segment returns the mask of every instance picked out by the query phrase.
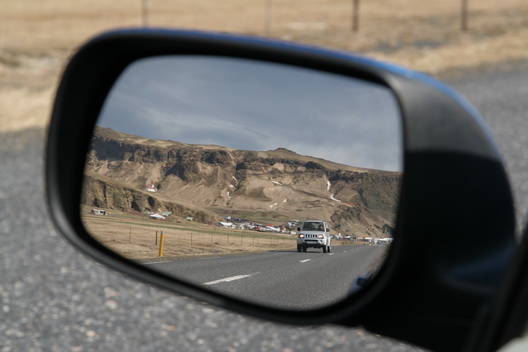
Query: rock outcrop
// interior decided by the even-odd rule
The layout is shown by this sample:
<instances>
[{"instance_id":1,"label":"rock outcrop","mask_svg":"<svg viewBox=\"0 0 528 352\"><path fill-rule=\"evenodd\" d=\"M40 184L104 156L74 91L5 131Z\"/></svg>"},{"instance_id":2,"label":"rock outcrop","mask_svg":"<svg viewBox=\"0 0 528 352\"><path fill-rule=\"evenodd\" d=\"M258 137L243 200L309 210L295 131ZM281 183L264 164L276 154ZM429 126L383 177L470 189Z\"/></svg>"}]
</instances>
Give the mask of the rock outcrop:
<instances>
[{"instance_id":1,"label":"rock outcrop","mask_svg":"<svg viewBox=\"0 0 528 352\"><path fill-rule=\"evenodd\" d=\"M151 212L168 211L179 217L191 216L197 221L212 224L228 214L240 214L249 219L269 216L278 219L322 219L330 222L337 232L362 236L387 237L387 230L394 227L401 177L401 173L357 168L298 154L283 148L265 152L237 150L219 146L186 144L172 141L151 140L119 133L109 129L97 128L87 160L85 188L82 201L85 205L128 212Z\"/></svg>"}]
</instances>

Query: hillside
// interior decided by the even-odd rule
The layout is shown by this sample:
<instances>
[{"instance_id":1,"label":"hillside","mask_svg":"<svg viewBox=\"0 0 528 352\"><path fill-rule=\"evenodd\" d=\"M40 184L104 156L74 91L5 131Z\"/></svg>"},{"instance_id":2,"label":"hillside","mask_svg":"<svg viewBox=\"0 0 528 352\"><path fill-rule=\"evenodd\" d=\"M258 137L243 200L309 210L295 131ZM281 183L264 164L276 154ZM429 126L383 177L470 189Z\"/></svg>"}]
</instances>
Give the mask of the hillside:
<instances>
[{"instance_id":1,"label":"hillside","mask_svg":"<svg viewBox=\"0 0 528 352\"><path fill-rule=\"evenodd\" d=\"M398 196L400 173L357 168L297 154L283 148L264 152L237 150L220 146L183 144L178 142L154 140L119 133L110 129L98 128L93 139L91 150L88 155L85 188L82 201L84 205L128 212L173 212L172 218L194 217L195 222L214 223L226 216L242 217L257 222L266 222L280 225L292 219L322 219L330 222L336 232L361 236L387 237L381 229L393 226ZM156 192L146 190L153 184Z\"/></svg>"}]
</instances>

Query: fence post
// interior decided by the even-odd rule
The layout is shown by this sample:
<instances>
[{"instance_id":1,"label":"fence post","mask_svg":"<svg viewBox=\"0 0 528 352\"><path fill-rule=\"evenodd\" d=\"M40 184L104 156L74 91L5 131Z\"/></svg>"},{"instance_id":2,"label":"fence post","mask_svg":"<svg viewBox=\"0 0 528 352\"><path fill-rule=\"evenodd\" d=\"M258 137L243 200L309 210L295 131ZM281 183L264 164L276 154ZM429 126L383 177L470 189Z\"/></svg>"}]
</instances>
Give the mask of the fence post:
<instances>
[{"instance_id":1,"label":"fence post","mask_svg":"<svg viewBox=\"0 0 528 352\"><path fill-rule=\"evenodd\" d=\"M155 234L155 245L159 244L158 243L158 231L156 231Z\"/></svg>"},{"instance_id":2,"label":"fence post","mask_svg":"<svg viewBox=\"0 0 528 352\"><path fill-rule=\"evenodd\" d=\"M359 30L359 8L360 4L359 1L361 0L352 0L352 29L355 33L356 32Z\"/></svg>"},{"instance_id":3,"label":"fence post","mask_svg":"<svg viewBox=\"0 0 528 352\"><path fill-rule=\"evenodd\" d=\"M461 30L463 31L467 31L468 29L468 0L462 0L461 7Z\"/></svg>"},{"instance_id":4,"label":"fence post","mask_svg":"<svg viewBox=\"0 0 528 352\"><path fill-rule=\"evenodd\" d=\"M141 13L142 21L142 25L143 27L147 27L148 25L148 0L142 0Z\"/></svg>"},{"instance_id":5,"label":"fence post","mask_svg":"<svg viewBox=\"0 0 528 352\"><path fill-rule=\"evenodd\" d=\"M271 24L272 20L272 6L273 8L272 0L265 0L265 16L264 31L266 36L270 35Z\"/></svg>"}]
</instances>

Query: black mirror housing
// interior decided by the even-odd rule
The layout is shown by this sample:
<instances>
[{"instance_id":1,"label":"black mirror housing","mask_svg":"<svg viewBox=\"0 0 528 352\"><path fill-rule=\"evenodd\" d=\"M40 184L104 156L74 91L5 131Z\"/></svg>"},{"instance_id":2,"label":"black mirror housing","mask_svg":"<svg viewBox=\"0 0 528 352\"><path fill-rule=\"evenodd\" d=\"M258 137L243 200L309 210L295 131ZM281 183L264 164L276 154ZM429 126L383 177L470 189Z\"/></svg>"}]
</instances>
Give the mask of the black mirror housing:
<instances>
[{"instance_id":1,"label":"black mirror housing","mask_svg":"<svg viewBox=\"0 0 528 352\"><path fill-rule=\"evenodd\" d=\"M427 348L452 351L467 343L467 338L487 303L493 298L516 245L513 200L507 176L497 149L481 119L471 106L448 87L426 75L351 54L264 39L204 32L141 29L110 32L92 40L80 49L67 66L56 96L48 138L46 168L47 194L52 216L58 229L73 245L99 262L145 282L241 313L290 324L310 324L333 323L345 325L361 325L374 332L411 342ZM404 125L404 175L393 245L385 263L377 275L362 283L363 288L348 298L328 307L307 311L291 311L266 307L228 297L147 269L123 258L97 243L87 232L80 219L80 199L86 155L95 123L107 94L118 77L130 63L145 57L182 54L227 56L282 63L348 76L383 85L392 90L398 100Z\"/></svg>"}]
</instances>

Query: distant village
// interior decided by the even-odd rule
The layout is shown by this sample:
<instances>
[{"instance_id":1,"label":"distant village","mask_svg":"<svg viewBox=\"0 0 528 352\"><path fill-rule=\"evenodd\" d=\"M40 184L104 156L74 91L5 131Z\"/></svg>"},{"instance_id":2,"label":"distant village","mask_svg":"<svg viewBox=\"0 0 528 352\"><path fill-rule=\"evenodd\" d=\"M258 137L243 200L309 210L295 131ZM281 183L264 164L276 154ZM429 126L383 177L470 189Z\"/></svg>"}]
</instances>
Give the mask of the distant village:
<instances>
[{"instance_id":1,"label":"distant village","mask_svg":"<svg viewBox=\"0 0 528 352\"><path fill-rule=\"evenodd\" d=\"M282 225L261 224L252 222L248 220L239 218L233 218L229 216L225 216L223 221L217 223L216 225L227 228L246 230L253 230L261 232L273 232L293 235L297 234L297 228L301 226L303 221L297 220L289 220L286 224ZM392 243L393 237L380 238L366 237L338 234L332 235L332 238L340 240L350 240L373 243Z\"/></svg>"},{"instance_id":2,"label":"distant village","mask_svg":"<svg viewBox=\"0 0 528 352\"><path fill-rule=\"evenodd\" d=\"M229 216L225 216L223 221L217 223L216 226L221 226L225 228L229 228L247 230L253 230L263 232L271 232L293 234L296 232L296 228L302 224L302 221L295 220L289 221L286 225L281 225L261 224L249 221L249 220L238 218L233 218Z\"/></svg>"}]
</instances>

